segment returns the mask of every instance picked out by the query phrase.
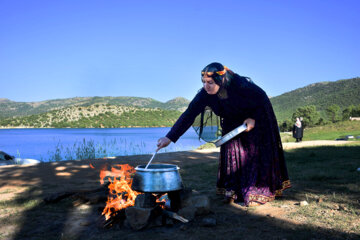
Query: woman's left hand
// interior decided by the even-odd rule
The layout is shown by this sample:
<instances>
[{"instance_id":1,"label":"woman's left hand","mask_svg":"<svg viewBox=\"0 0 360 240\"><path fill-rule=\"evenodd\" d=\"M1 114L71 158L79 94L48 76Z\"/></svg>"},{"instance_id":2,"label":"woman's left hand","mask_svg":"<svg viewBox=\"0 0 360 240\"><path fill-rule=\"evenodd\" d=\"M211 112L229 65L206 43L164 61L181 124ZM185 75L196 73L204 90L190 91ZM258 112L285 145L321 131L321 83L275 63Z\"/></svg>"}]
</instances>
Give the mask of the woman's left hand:
<instances>
[{"instance_id":1,"label":"woman's left hand","mask_svg":"<svg viewBox=\"0 0 360 240\"><path fill-rule=\"evenodd\" d=\"M255 126L255 120L251 118L247 118L244 122L247 126L246 132L248 132L254 128Z\"/></svg>"}]
</instances>

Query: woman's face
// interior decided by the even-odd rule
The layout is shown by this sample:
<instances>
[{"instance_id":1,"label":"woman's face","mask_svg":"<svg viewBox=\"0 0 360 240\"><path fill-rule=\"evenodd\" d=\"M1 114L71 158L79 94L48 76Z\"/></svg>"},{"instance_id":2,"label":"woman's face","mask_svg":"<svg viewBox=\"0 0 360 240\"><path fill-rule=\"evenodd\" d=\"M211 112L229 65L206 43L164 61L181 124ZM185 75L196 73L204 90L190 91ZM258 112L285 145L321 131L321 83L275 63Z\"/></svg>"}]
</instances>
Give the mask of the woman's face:
<instances>
[{"instance_id":1,"label":"woman's face","mask_svg":"<svg viewBox=\"0 0 360 240\"><path fill-rule=\"evenodd\" d=\"M202 78L203 86L205 90L208 94L212 95L217 93L220 87L220 86L216 84L214 80L212 78L207 76L203 76Z\"/></svg>"}]
</instances>

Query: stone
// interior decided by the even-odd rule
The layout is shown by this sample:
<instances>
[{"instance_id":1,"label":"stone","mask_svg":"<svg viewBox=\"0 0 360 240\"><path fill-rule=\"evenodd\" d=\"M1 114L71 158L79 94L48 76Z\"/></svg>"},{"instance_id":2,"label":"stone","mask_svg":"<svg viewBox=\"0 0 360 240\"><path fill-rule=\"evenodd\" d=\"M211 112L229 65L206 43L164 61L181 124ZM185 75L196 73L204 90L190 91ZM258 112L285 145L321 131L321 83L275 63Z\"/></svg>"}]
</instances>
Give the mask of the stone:
<instances>
[{"instance_id":1,"label":"stone","mask_svg":"<svg viewBox=\"0 0 360 240\"><path fill-rule=\"evenodd\" d=\"M307 201L301 201L300 204L300 206L305 206L309 205Z\"/></svg>"},{"instance_id":2,"label":"stone","mask_svg":"<svg viewBox=\"0 0 360 240\"><path fill-rule=\"evenodd\" d=\"M199 192L198 192L195 190L190 189L188 188L184 188L180 193L181 207L184 208L189 206L193 206L194 205L193 198L196 197L200 196Z\"/></svg>"},{"instance_id":3,"label":"stone","mask_svg":"<svg viewBox=\"0 0 360 240\"><path fill-rule=\"evenodd\" d=\"M342 204L340 205L339 206L339 210L346 211L348 211L347 207L343 204Z\"/></svg>"},{"instance_id":4,"label":"stone","mask_svg":"<svg viewBox=\"0 0 360 240\"><path fill-rule=\"evenodd\" d=\"M197 210L197 208L193 206L188 206L183 208L178 211L178 214L188 220L191 221L195 218L195 214Z\"/></svg>"},{"instance_id":5,"label":"stone","mask_svg":"<svg viewBox=\"0 0 360 240\"><path fill-rule=\"evenodd\" d=\"M163 217L161 216L159 216L157 217L150 222L149 227L149 228L154 227L159 227L163 226L163 220L162 222Z\"/></svg>"},{"instance_id":6,"label":"stone","mask_svg":"<svg viewBox=\"0 0 360 240\"><path fill-rule=\"evenodd\" d=\"M129 222L128 219L125 219L124 224L123 222L123 226L127 229L132 229L132 227Z\"/></svg>"},{"instance_id":7,"label":"stone","mask_svg":"<svg viewBox=\"0 0 360 240\"><path fill-rule=\"evenodd\" d=\"M205 215L209 213L210 211L210 201L208 197L203 195L199 195L201 196L196 196L192 198L193 205L196 209L195 215Z\"/></svg>"},{"instance_id":8,"label":"stone","mask_svg":"<svg viewBox=\"0 0 360 240\"><path fill-rule=\"evenodd\" d=\"M192 196L192 194L193 190L190 188L183 188L180 192L180 196L182 201L183 200L186 198L188 198Z\"/></svg>"},{"instance_id":9,"label":"stone","mask_svg":"<svg viewBox=\"0 0 360 240\"><path fill-rule=\"evenodd\" d=\"M125 209L126 220L132 229L137 230L143 229L148 223L151 213L152 208L143 208L133 207L129 207Z\"/></svg>"},{"instance_id":10,"label":"stone","mask_svg":"<svg viewBox=\"0 0 360 240\"><path fill-rule=\"evenodd\" d=\"M180 191L180 195L181 205L182 208L192 205L192 201L191 201L193 190L189 188L184 188L184 189Z\"/></svg>"},{"instance_id":11,"label":"stone","mask_svg":"<svg viewBox=\"0 0 360 240\"><path fill-rule=\"evenodd\" d=\"M340 208L341 207L337 204L334 204L332 207L333 210L339 210Z\"/></svg>"},{"instance_id":12,"label":"stone","mask_svg":"<svg viewBox=\"0 0 360 240\"><path fill-rule=\"evenodd\" d=\"M193 206L193 204L192 197L184 199L181 201L181 207L184 208L191 206Z\"/></svg>"},{"instance_id":13,"label":"stone","mask_svg":"<svg viewBox=\"0 0 360 240\"><path fill-rule=\"evenodd\" d=\"M146 194L141 194L136 197L134 206L136 207L143 208L151 208L155 206L156 204L156 197L154 196L150 193L144 193Z\"/></svg>"},{"instance_id":14,"label":"stone","mask_svg":"<svg viewBox=\"0 0 360 240\"><path fill-rule=\"evenodd\" d=\"M207 227L212 227L216 226L217 222L215 218L209 217L205 217L207 218L203 218L200 223L200 226Z\"/></svg>"}]
</instances>

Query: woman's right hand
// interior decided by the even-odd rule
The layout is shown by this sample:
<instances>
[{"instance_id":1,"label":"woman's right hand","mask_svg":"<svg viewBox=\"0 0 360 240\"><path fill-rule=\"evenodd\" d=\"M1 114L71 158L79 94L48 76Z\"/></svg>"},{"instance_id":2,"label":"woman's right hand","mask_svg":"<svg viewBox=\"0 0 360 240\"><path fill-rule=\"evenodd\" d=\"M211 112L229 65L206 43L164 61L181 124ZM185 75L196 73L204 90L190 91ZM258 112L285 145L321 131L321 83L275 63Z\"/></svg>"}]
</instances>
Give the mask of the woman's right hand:
<instances>
[{"instance_id":1,"label":"woman's right hand","mask_svg":"<svg viewBox=\"0 0 360 240\"><path fill-rule=\"evenodd\" d=\"M171 142L171 140L170 139L166 137L163 137L159 139L157 144L157 148L158 147L156 151L160 150L160 149L168 146Z\"/></svg>"}]
</instances>

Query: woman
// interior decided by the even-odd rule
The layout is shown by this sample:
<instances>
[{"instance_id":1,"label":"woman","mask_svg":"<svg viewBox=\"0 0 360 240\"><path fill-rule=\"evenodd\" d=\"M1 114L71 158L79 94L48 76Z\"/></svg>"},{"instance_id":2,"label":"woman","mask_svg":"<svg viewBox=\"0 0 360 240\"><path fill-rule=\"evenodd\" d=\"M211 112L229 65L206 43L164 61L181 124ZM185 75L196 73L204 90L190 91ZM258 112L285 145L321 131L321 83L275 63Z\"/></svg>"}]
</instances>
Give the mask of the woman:
<instances>
[{"instance_id":1,"label":"woman","mask_svg":"<svg viewBox=\"0 0 360 240\"><path fill-rule=\"evenodd\" d=\"M275 196L281 195L283 190L290 187L290 183L285 163L282 145L275 116L269 99L264 91L247 78L234 73L219 63L211 63L202 70L202 77L203 87L191 102L186 111L182 114L166 136L158 140L158 150L177 140L192 124L197 115L204 111L205 107L210 107L214 113L221 117L222 136L245 122L247 126L247 130L221 146L217 185L217 194L224 194L227 202L237 201L244 202L246 206L256 206L274 200Z\"/></svg>"},{"instance_id":2,"label":"woman","mask_svg":"<svg viewBox=\"0 0 360 240\"><path fill-rule=\"evenodd\" d=\"M296 121L293 127L293 136L296 140L296 142L301 142L303 137L303 129L301 121L299 118L296 118Z\"/></svg>"}]
</instances>

